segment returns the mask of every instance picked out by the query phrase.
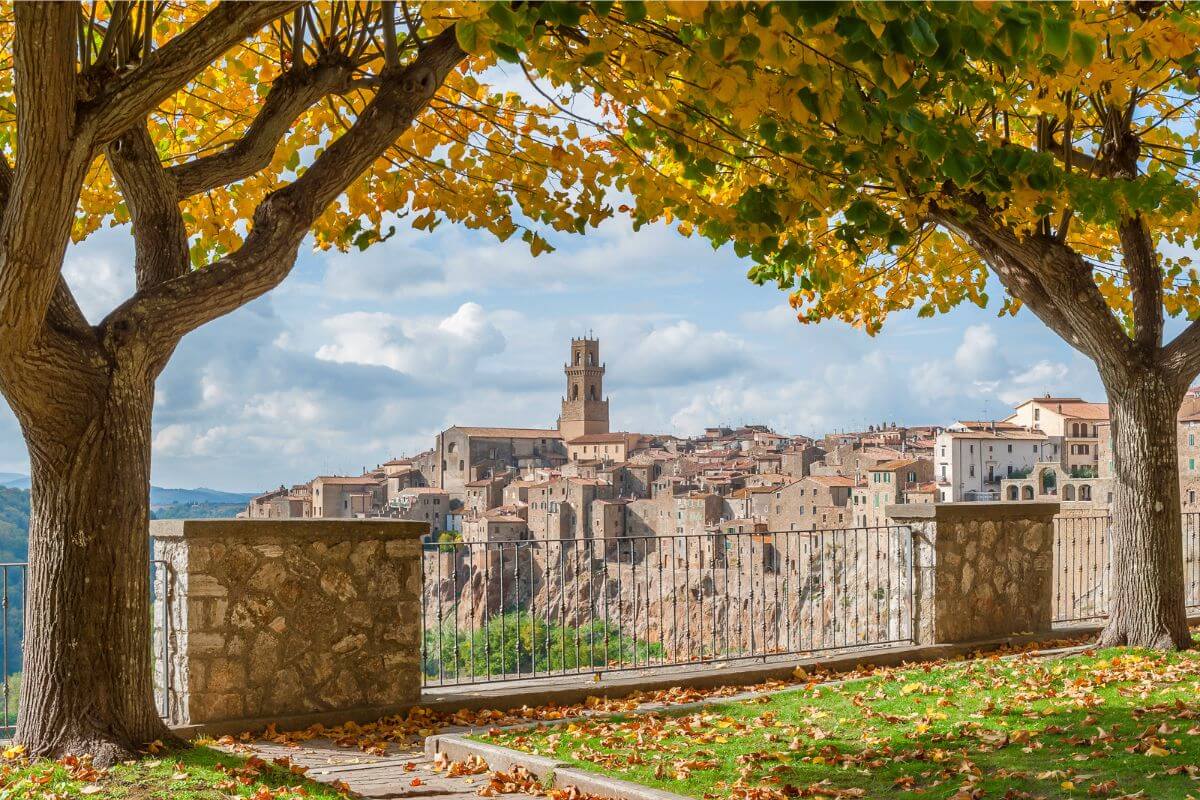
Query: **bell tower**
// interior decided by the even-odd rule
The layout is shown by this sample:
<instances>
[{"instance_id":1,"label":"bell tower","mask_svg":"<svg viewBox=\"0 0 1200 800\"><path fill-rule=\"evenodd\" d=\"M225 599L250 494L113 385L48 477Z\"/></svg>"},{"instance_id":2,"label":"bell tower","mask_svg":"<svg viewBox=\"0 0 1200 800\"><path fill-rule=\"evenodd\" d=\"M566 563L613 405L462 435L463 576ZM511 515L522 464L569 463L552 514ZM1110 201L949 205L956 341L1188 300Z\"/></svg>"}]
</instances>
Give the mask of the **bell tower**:
<instances>
[{"instance_id":1,"label":"bell tower","mask_svg":"<svg viewBox=\"0 0 1200 800\"><path fill-rule=\"evenodd\" d=\"M603 377L606 369L599 359L599 341L589 337L571 340L570 360L564 366L567 382L567 393L562 402L562 409L558 425L564 441L569 441L584 435L609 432L609 418L608 401L603 394Z\"/></svg>"}]
</instances>

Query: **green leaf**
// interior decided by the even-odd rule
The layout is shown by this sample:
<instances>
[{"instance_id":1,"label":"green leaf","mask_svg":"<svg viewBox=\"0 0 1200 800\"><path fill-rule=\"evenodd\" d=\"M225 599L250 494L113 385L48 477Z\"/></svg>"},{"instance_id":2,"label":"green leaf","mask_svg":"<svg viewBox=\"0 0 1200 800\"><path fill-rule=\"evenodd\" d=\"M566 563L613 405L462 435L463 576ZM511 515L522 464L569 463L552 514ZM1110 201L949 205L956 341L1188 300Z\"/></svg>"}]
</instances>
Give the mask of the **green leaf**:
<instances>
[{"instance_id":1,"label":"green leaf","mask_svg":"<svg viewBox=\"0 0 1200 800\"><path fill-rule=\"evenodd\" d=\"M505 61L512 63L519 63L520 59L519 55L516 49L510 45L500 42L492 42L491 47L492 51L500 58Z\"/></svg>"},{"instance_id":2,"label":"green leaf","mask_svg":"<svg viewBox=\"0 0 1200 800\"><path fill-rule=\"evenodd\" d=\"M1095 58L1098 43L1094 37L1076 31L1071 33L1071 41L1070 45L1072 60L1081 67L1088 67Z\"/></svg>"},{"instance_id":3,"label":"green leaf","mask_svg":"<svg viewBox=\"0 0 1200 800\"><path fill-rule=\"evenodd\" d=\"M623 4L624 15L627 21L631 23L637 23L643 20L646 16L646 8L645 3L640 0L626 0Z\"/></svg>"},{"instance_id":4,"label":"green leaf","mask_svg":"<svg viewBox=\"0 0 1200 800\"><path fill-rule=\"evenodd\" d=\"M607 53L603 51L598 51L587 54L582 60L583 67L593 67L598 65L604 61L607 55Z\"/></svg>"},{"instance_id":5,"label":"green leaf","mask_svg":"<svg viewBox=\"0 0 1200 800\"><path fill-rule=\"evenodd\" d=\"M942 171L945 176L961 187L965 187L969 183L974 171L969 161L960 151L955 150L949 152L942 163Z\"/></svg>"},{"instance_id":6,"label":"green leaf","mask_svg":"<svg viewBox=\"0 0 1200 800\"><path fill-rule=\"evenodd\" d=\"M478 31L476 22L465 21L461 21L456 24L455 31L455 36L458 44L464 51L469 53L474 52L478 42Z\"/></svg>"},{"instance_id":7,"label":"green leaf","mask_svg":"<svg viewBox=\"0 0 1200 800\"><path fill-rule=\"evenodd\" d=\"M499 2L489 4L488 11L488 17L498 24L504 31L512 31L517 25L517 18L507 3Z\"/></svg>"},{"instance_id":8,"label":"green leaf","mask_svg":"<svg viewBox=\"0 0 1200 800\"><path fill-rule=\"evenodd\" d=\"M1047 17L1043 21L1043 31L1044 43L1046 51L1058 57L1063 57L1068 53L1071 37L1069 21Z\"/></svg>"},{"instance_id":9,"label":"green leaf","mask_svg":"<svg viewBox=\"0 0 1200 800\"><path fill-rule=\"evenodd\" d=\"M908 22L904 29L908 39L918 53L928 56L934 54L938 47L937 39L929 25L923 17L918 16Z\"/></svg>"}]
</instances>

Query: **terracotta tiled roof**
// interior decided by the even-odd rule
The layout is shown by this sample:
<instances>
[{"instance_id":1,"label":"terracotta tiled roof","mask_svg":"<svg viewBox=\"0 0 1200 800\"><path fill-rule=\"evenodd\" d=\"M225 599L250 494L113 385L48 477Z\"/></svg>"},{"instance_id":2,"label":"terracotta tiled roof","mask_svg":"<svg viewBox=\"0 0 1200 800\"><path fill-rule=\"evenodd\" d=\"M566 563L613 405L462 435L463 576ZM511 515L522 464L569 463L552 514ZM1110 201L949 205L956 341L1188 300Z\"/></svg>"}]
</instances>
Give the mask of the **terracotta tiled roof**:
<instances>
[{"instance_id":1,"label":"terracotta tiled roof","mask_svg":"<svg viewBox=\"0 0 1200 800\"><path fill-rule=\"evenodd\" d=\"M526 520L519 516L503 513L496 514L488 511L483 517L489 522L502 523L517 523L526 524Z\"/></svg>"},{"instance_id":2,"label":"terracotta tiled roof","mask_svg":"<svg viewBox=\"0 0 1200 800\"><path fill-rule=\"evenodd\" d=\"M365 486L366 485L376 485L381 483L380 479L370 476L319 476L313 480L319 480L325 483L336 484Z\"/></svg>"},{"instance_id":3,"label":"terracotta tiled roof","mask_svg":"<svg viewBox=\"0 0 1200 800\"><path fill-rule=\"evenodd\" d=\"M589 434L566 441L570 445L617 443L626 443L631 439L636 439L641 438L640 434L629 433L625 432L613 432L615 433Z\"/></svg>"},{"instance_id":4,"label":"terracotta tiled roof","mask_svg":"<svg viewBox=\"0 0 1200 800\"><path fill-rule=\"evenodd\" d=\"M829 487L840 487L851 488L855 486L855 482L853 478L842 476L809 476L808 479Z\"/></svg>"},{"instance_id":5,"label":"terracotta tiled roof","mask_svg":"<svg viewBox=\"0 0 1200 800\"><path fill-rule=\"evenodd\" d=\"M889 471L906 467L917 463L917 459L899 459L880 463L868 468L868 471Z\"/></svg>"},{"instance_id":6,"label":"terracotta tiled roof","mask_svg":"<svg viewBox=\"0 0 1200 800\"><path fill-rule=\"evenodd\" d=\"M1080 402L1069 404L1064 403L1061 414L1071 418L1091 420L1105 420L1109 419L1109 408L1107 403L1097 403Z\"/></svg>"},{"instance_id":7,"label":"terracotta tiled roof","mask_svg":"<svg viewBox=\"0 0 1200 800\"><path fill-rule=\"evenodd\" d=\"M457 430L470 436L498 438L536 438L561 439L561 432L555 429L536 429L493 427L474 427L456 426L450 430Z\"/></svg>"}]
</instances>

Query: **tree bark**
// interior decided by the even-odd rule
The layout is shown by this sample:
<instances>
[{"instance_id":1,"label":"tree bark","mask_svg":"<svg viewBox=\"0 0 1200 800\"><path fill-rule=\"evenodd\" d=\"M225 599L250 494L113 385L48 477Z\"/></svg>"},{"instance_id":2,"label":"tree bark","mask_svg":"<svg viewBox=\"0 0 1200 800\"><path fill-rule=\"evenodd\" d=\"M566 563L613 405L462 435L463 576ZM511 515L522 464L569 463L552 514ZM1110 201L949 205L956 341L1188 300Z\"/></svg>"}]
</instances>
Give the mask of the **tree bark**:
<instances>
[{"instance_id":1,"label":"tree bark","mask_svg":"<svg viewBox=\"0 0 1200 800\"><path fill-rule=\"evenodd\" d=\"M1184 649L1192 645L1186 619L1184 592L1182 528L1177 453L1177 415L1184 393L1178 382L1162 370L1144 370L1117 386L1109 386L1114 498L1110 556L1111 609L1099 642L1103 646L1129 646Z\"/></svg>"},{"instance_id":2,"label":"tree bark","mask_svg":"<svg viewBox=\"0 0 1200 800\"><path fill-rule=\"evenodd\" d=\"M32 489L22 695L15 738L33 755L51 757L87 751L102 765L125 758L156 739L168 740L169 734L157 712L153 698L148 559L149 480L151 415L154 394L153 377L131 377L118 371L106 383L72 395L95 397L91 407L49 409L41 424L24 424L31 457ZM72 425L60 417L66 411L84 423ZM65 437L53 432L69 430Z\"/></svg>"}]
</instances>

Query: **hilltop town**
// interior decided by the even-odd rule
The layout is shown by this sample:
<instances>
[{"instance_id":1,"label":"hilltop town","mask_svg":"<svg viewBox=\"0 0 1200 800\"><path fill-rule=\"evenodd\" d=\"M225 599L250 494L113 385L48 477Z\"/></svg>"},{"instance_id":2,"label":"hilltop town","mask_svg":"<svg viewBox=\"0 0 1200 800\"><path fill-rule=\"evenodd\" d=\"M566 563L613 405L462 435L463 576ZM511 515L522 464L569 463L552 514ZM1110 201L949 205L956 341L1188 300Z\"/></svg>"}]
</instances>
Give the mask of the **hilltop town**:
<instances>
[{"instance_id":1,"label":"hilltop town","mask_svg":"<svg viewBox=\"0 0 1200 800\"><path fill-rule=\"evenodd\" d=\"M437 435L432 448L413 457L391 459L359 475L320 475L305 483L255 496L243 515L252 518L328 518L387 517L428 523L429 541L459 539L470 542L547 541L697 534L832 530L890 525L887 508L897 504L984 501L1015 502L1055 500L1067 515L1107 514L1113 497L1108 404L1048 395L1020 402L1009 417L998 420L966 420L916 426L882 423L857 432L830 433L819 438L778 433L765 426L712 427L693 437L611 430L599 341L592 337L571 340L560 413L555 429L453 426ZM1197 510L1200 415L1200 392L1192 390L1178 415L1182 507Z\"/></svg>"}]
</instances>

